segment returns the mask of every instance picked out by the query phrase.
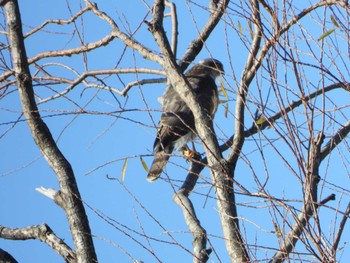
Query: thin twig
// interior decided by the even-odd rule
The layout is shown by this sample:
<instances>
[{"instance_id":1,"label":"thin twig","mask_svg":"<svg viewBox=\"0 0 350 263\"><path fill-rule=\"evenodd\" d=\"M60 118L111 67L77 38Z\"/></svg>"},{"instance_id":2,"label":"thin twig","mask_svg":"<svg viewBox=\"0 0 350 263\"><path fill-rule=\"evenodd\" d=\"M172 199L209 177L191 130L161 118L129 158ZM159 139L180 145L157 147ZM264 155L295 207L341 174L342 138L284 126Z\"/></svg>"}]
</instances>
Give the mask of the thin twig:
<instances>
[{"instance_id":1,"label":"thin twig","mask_svg":"<svg viewBox=\"0 0 350 263\"><path fill-rule=\"evenodd\" d=\"M62 19L52 19L44 21L42 24L35 28L30 31L24 35L24 38L26 38L41 30L41 29L50 24L54 24L61 25L69 24L73 22L78 18L84 14L86 12L90 10L90 7L88 6L79 11L73 16L70 18L66 20Z\"/></svg>"},{"instance_id":2,"label":"thin twig","mask_svg":"<svg viewBox=\"0 0 350 263\"><path fill-rule=\"evenodd\" d=\"M170 11L172 22L172 35L171 33L172 38L171 47L172 47L172 51L175 57L176 57L177 52L178 38L178 20L177 16L176 5L168 0L165 1L166 6L170 7Z\"/></svg>"},{"instance_id":3,"label":"thin twig","mask_svg":"<svg viewBox=\"0 0 350 263\"><path fill-rule=\"evenodd\" d=\"M350 213L350 202L349 202L346 210L343 215L343 217L339 225L338 231L333 243L331 251L332 251L332 255L335 259L337 251L341 236L342 236L346 222L349 217Z\"/></svg>"}]
</instances>

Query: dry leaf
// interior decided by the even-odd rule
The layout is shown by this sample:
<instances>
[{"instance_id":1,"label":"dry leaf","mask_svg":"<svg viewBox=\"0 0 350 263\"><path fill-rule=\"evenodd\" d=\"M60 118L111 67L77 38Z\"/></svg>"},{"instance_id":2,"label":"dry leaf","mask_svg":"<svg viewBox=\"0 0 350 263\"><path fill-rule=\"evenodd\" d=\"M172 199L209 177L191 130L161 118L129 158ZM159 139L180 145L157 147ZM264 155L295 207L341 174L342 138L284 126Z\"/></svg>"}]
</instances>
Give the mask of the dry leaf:
<instances>
[{"instance_id":1,"label":"dry leaf","mask_svg":"<svg viewBox=\"0 0 350 263\"><path fill-rule=\"evenodd\" d=\"M128 162L128 159L125 159L122 169L122 182L124 182L126 170Z\"/></svg>"},{"instance_id":2,"label":"dry leaf","mask_svg":"<svg viewBox=\"0 0 350 263\"><path fill-rule=\"evenodd\" d=\"M149 170L149 169L146 163L143 159L144 158L140 157L141 162L144 169L148 174Z\"/></svg>"}]
</instances>

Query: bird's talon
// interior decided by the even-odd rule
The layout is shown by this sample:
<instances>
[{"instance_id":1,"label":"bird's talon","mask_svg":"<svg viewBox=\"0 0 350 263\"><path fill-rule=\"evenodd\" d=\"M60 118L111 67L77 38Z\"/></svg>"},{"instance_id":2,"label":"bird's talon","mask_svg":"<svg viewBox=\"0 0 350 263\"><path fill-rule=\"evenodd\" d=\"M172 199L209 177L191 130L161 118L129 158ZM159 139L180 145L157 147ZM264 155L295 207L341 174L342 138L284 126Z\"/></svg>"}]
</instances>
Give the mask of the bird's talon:
<instances>
[{"instance_id":1,"label":"bird's talon","mask_svg":"<svg viewBox=\"0 0 350 263\"><path fill-rule=\"evenodd\" d=\"M185 156L187 160L188 161L194 157L196 155L200 155L197 151L193 150L191 150L188 148L189 149L185 149L183 152L183 153Z\"/></svg>"}]
</instances>

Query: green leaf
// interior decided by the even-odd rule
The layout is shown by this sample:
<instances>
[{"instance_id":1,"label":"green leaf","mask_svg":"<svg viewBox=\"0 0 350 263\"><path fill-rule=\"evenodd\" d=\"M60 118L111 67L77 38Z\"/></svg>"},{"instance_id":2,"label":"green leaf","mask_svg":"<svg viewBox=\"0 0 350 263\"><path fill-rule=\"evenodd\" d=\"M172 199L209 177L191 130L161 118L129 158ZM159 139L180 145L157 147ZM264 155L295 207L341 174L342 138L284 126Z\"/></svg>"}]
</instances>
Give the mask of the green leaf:
<instances>
[{"instance_id":1,"label":"green leaf","mask_svg":"<svg viewBox=\"0 0 350 263\"><path fill-rule=\"evenodd\" d=\"M266 122L267 120L265 117L261 117L255 121L255 124L258 126L260 126ZM272 123L268 123L271 124L266 128L269 129L274 125L274 121L270 122Z\"/></svg>"},{"instance_id":2,"label":"green leaf","mask_svg":"<svg viewBox=\"0 0 350 263\"><path fill-rule=\"evenodd\" d=\"M255 121L256 125L261 125L267 120L263 117L260 117L259 119Z\"/></svg>"},{"instance_id":3,"label":"green leaf","mask_svg":"<svg viewBox=\"0 0 350 263\"><path fill-rule=\"evenodd\" d=\"M237 24L240 35L243 35L243 31L242 26L240 22L239 20Z\"/></svg>"},{"instance_id":4,"label":"green leaf","mask_svg":"<svg viewBox=\"0 0 350 263\"><path fill-rule=\"evenodd\" d=\"M141 162L144 169L148 174L149 170L149 169L146 163L143 159L144 158L140 157Z\"/></svg>"},{"instance_id":5,"label":"green leaf","mask_svg":"<svg viewBox=\"0 0 350 263\"><path fill-rule=\"evenodd\" d=\"M320 41L332 34L336 29L335 27L334 29L332 29L323 33L318 39L318 41Z\"/></svg>"},{"instance_id":6,"label":"green leaf","mask_svg":"<svg viewBox=\"0 0 350 263\"><path fill-rule=\"evenodd\" d=\"M128 159L125 159L122 169L122 182L124 182L126 170L128 162Z\"/></svg>"},{"instance_id":7,"label":"green leaf","mask_svg":"<svg viewBox=\"0 0 350 263\"><path fill-rule=\"evenodd\" d=\"M254 32L252 24L252 22L248 21L249 30L251 39L255 38L254 37Z\"/></svg>"},{"instance_id":8,"label":"green leaf","mask_svg":"<svg viewBox=\"0 0 350 263\"><path fill-rule=\"evenodd\" d=\"M331 15L330 18L332 22L335 27L339 28L339 25L333 15Z\"/></svg>"}]
</instances>

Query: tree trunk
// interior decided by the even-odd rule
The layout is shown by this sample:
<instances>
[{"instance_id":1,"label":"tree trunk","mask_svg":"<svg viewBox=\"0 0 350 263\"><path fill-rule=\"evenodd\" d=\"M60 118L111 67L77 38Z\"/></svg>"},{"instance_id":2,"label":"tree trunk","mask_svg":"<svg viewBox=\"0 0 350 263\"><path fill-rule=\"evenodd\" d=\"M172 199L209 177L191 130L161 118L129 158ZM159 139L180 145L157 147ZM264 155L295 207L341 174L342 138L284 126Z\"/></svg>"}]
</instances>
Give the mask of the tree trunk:
<instances>
[{"instance_id":1,"label":"tree trunk","mask_svg":"<svg viewBox=\"0 0 350 263\"><path fill-rule=\"evenodd\" d=\"M97 262L97 259L93 243L89 224L71 165L59 150L47 126L43 121L40 115L35 101L31 75L29 69L28 61L25 48L23 36L21 19L17 0L10 0L5 5L6 15L8 26L8 36L10 40L11 50L13 61L15 76L23 111L35 142L58 178L60 186L60 200L63 200L59 204L65 211L69 224L76 250L77 262Z\"/></svg>"}]
</instances>

